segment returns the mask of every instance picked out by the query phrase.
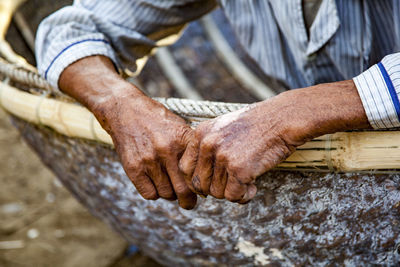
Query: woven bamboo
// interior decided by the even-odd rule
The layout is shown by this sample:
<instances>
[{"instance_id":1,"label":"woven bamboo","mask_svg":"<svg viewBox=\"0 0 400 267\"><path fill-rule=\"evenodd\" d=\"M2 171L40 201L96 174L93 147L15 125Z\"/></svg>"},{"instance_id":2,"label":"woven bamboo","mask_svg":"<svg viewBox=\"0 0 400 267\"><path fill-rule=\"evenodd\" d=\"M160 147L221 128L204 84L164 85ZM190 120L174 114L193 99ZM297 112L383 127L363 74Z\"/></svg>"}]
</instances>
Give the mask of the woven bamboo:
<instances>
[{"instance_id":1,"label":"woven bamboo","mask_svg":"<svg viewBox=\"0 0 400 267\"><path fill-rule=\"evenodd\" d=\"M367 131L365 132L344 132L319 137L299 147L296 152L277 167L281 169L300 170L354 172L355 171L393 172L400 168L400 131ZM14 81L32 87L39 88L43 95L38 95L22 91L3 82L0 86L0 102L2 107L12 114L30 122L47 126L66 136L92 140L112 145L111 137L104 131L91 113L83 107L75 103L70 103L48 97L52 94L60 97L61 93L53 88L36 73L8 63L4 60L0 60L0 73ZM213 118L237 110L247 105L241 104L225 103L172 98L157 98L157 100L174 112L186 118L194 128L199 121Z\"/></svg>"}]
</instances>

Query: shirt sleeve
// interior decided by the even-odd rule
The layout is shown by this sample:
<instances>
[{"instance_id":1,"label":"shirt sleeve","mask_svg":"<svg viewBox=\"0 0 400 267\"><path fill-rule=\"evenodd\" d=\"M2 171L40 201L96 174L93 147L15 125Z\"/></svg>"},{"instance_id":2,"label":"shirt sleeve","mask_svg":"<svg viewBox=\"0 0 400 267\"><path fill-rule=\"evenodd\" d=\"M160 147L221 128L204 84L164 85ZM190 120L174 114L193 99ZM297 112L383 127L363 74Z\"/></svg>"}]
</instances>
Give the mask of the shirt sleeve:
<instances>
[{"instance_id":1,"label":"shirt sleeve","mask_svg":"<svg viewBox=\"0 0 400 267\"><path fill-rule=\"evenodd\" d=\"M368 119L372 127L376 129L400 127L400 104L399 100L400 88L400 53L396 53L387 56L380 62L353 79L355 83Z\"/></svg>"},{"instance_id":2,"label":"shirt sleeve","mask_svg":"<svg viewBox=\"0 0 400 267\"><path fill-rule=\"evenodd\" d=\"M167 38L177 34L182 30L187 22L194 20L212 10L216 5L215 0L96 0L76 0L73 5L61 9L42 21L38 29L36 41L36 54L39 73L45 77L54 87L58 88L58 79L64 69L75 61L88 56L97 55L103 55L109 57L120 71L135 72L139 69L138 61L147 57L155 47L169 44Z\"/></svg>"}]
</instances>

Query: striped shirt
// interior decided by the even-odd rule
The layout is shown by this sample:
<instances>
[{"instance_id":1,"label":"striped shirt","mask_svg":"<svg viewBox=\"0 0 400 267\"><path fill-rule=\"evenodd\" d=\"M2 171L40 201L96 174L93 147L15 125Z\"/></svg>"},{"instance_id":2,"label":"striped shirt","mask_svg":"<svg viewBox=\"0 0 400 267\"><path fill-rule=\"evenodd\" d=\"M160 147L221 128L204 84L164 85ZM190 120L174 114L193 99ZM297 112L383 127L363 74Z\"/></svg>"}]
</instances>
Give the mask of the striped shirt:
<instances>
[{"instance_id":1,"label":"striped shirt","mask_svg":"<svg viewBox=\"0 0 400 267\"><path fill-rule=\"evenodd\" d=\"M93 55L103 55L109 57L120 70L137 72L146 58L154 48L170 43L167 37L176 35L184 28L185 24L211 11L219 4L226 15L240 42L248 54L266 74L282 81L290 88L300 88L320 83L338 81L353 78L357 88L370 123L375 128L400 127L400 53L395 53L400 51L400 0L322 0L310 27L306 27L302 0L218 0L76 0L73 5L61 9L44 20L38 29L36 45L38 67L40 72L52 85L57 87L59 76L67 66L81 58Z\"/></svg>"}]
</instances>

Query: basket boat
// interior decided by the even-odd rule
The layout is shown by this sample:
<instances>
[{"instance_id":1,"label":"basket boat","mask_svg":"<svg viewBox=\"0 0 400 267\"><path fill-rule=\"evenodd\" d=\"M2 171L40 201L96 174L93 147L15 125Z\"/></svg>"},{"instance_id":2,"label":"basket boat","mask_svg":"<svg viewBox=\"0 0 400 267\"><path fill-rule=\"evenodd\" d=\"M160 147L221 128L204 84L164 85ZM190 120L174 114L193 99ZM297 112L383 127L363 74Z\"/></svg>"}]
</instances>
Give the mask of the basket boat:
<instances>
[{"instance_id":1,"label":"basket boat","mask_svg":"<svg viewBox=\"0 0 400 267\"><path fill-rule=\"evenodd\" d=\"M102 129L91 113L47 84L34 70L5 56L10 60L0 59L0 73L5 79L0 85L0 104L9 114L24 139L70 192L96 216L108 224L130 242L139 246L142 251L162 264L180 266L234 266L275 265L279 266L326 265L334 263L341 265L366 265L373 264L396 265L400 260L400 130L338 133L320 137L299 147L297 151L277 168L257 178L258 194L248 205L239 205L211 198L199 199L197 207L193 211L181 210L176 203L163 200L145 201L137 192L124 172L107 133ZM188 55L199 64L195 68L184 64L181 73L190 82L182 85L190 87L200 77L208 77L208 83L199 86L218 88L218 94L215 99L238 101L242 98L250 102L269 94L268 87L252 65L241 56L237 57L253 76L258 77L263 84L260 91L248 90L252 85L237 76L215 47L213 36L208 34L211 20L223 20L217 10L209 20L190 26L179 42L172 47L166 57L151 60L134 82L149 87L150 73L158 73L156 83L167 90L158 89L158 93L173 95L192 94L192 99L201 96L197 91L184 91L167 92L172 87L179 87L168 73L163 73L163 64L171 58L179 63L179 54ZM183 116L195 127L198 122L241 108L246 104L237 104L170 98L157 98L168 108ZM234 100L220 93L227 92L233 87L240 88ZM218 23L221 36L229 30L226 23Z\"/></svg>"}]
</instances>

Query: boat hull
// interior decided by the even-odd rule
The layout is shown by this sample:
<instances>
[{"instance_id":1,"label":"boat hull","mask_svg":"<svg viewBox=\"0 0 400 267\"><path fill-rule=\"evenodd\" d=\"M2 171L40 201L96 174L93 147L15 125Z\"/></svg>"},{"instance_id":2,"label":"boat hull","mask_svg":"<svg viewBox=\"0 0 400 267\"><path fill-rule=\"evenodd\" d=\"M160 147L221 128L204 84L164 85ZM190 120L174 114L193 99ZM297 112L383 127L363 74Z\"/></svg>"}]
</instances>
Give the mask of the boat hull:
<instances>
[{"instance_id":1,"label":"boat hull","mask_svg":"<svg viewBox=\"0 0 400 267\"><path fill-rule=\"evenodd\" d=\"M197 207L191 211L180 209L176 203L163 200L147 201L140 196L125 174L115 152L111 147L88 141L62 136L49 129L33 125L13 117L13 122L27 142L73 195L96 216L107 223L130 242L140 247L143 252L163 264L172 266L209 265L247 266L273 264L284 266L305 265L325 266L330 263L357 265L380 264L395 265L400 262L400 176L396 174L333 174L272 171L257 179L258 194L248 205L241 205L211 198L199 199Z\"/></svg>"}]
</instances>

